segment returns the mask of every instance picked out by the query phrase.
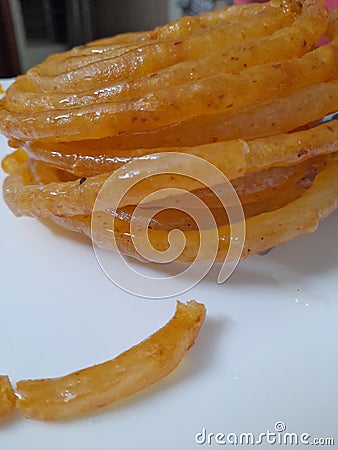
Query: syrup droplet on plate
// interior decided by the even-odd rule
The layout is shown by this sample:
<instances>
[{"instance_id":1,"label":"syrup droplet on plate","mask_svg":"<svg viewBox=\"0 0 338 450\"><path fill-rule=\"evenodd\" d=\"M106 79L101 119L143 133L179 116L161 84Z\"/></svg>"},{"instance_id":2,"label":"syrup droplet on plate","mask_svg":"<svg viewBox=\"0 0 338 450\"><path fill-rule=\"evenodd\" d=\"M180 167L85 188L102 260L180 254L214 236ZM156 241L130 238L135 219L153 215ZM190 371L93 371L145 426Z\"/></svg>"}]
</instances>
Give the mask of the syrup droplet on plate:
<instances>
[{"instance_id":1,"label":"syrup droplet on plate","mask_svg":"<svg viewBox=\"0 0 338 450\"><path fill-rule=\"evenodd\" d=\"M275 279L280 287L293 299L296 303L301 304L307 307L317 304L323 304L328 303L328 299L322 296L317 294L313 294L309 292L301 286L302 283L296 275L288 269L283 267L278 267L273 270L272 274Z\"/></svg>"}]
</instances>

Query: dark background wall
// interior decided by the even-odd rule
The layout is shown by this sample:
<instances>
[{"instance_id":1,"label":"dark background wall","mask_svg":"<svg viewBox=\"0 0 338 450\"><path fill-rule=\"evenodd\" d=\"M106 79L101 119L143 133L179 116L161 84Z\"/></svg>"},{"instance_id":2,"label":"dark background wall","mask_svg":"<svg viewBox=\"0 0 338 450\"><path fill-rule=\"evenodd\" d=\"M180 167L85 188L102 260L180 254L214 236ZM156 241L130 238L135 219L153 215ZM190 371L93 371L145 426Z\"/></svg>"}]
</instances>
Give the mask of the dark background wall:
<instances>
[{"instance_id":1,"label":"dark background wall","mask_svg":"<svg viewBox=\"0 0 338 450\"><path fill-rule=\"evenodd\" d=\"M95 0L95 13L93 17L94 21L93 28L94 34L98 37L102 37L126 31L141 31L151 29L160 24L167 23L167 0L128 0L121 2L121 0Z\"/></svg>"}]
</instances>

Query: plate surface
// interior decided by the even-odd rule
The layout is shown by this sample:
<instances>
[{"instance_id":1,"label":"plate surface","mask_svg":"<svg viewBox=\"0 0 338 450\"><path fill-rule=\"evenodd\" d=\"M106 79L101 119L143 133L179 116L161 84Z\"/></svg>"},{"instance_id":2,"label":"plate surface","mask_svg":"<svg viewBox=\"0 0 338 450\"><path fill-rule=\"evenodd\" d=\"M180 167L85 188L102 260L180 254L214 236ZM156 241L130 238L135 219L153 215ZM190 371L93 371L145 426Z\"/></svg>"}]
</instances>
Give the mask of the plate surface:
<instances>
[{"instance_id":1,"label":"plate surface","mask_svg":"<svg viewBox=\"0 0 338 450\"><path fill-rule=\"evenodd\" d=\"M8 450L112 450L126 450L218 448L227 437L227 446L243 433L252 433L257 440L260 433L275 432L278 440L288 433L309 434L309 444L316 438L333 438L338 446L338 355L338 212L323 222L317 232L279 247L265 256L254 256L241 263L228 281L222 285L216 283L219 267L214 267L206 278L190 291L179 297L184 301L193 298L206 304L208 312L206 322L196 344L176 371L160 382L100 413L61 423L43 423L26 420L17 415L0 423L0 448ZM1 199L1 278L0 282L1 320L0 334L1 346L0 373L9 375L13 382L27 378L55 377L83 367L109 359L143 339L164 324L173 315L175 300L150 300L138 298L120 290L106 278L95 258L93 249L86 239L56 228L51 229L34 219L14 217ZM1 156L9 151L5 139L0 138ZM284 432L277 432L274 425L281 421L286 428ZM266 449L272 446L264 438L260 448ZM294 444L279 447L294 448Z\"/></svg>"}]
</instances>

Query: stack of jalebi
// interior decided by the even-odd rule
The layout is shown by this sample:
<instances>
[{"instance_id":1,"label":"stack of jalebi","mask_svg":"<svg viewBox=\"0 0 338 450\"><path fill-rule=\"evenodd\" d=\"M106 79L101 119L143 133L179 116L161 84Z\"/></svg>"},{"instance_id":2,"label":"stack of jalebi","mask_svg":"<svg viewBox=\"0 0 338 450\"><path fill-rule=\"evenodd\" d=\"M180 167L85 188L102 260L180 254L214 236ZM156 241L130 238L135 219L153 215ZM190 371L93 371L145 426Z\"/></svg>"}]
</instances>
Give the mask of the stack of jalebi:
<instances>
[{"instance_id":1,"label":"stack of jalebi","mask_svg":"<svg viewBox=\"0 0 338 450\"><path fill-rule=\"evenodd\" d=\"M178 152L201 157L213 164L230 179L242 203L246 221L246 238L242 256L262 251L316 229L318 223L338 206L338 121L322 123L321 118L338 110L338 11L327 12L322 0L273 0L269 3L232 6L222 10L179 19L149 32L124 34L96 41L50 57L18 78L8 90L0 105L0 128L16 151L4 159L3 168L9 174L4 183L4 196L8 205L16 215L48 217L67 228L89 235L94 203L101 188L110 175L126 162L151 158L153 166L161 173L161 153ZM99 224L100 244L109 248L112 230L122 253L139 257L130 238L131 219L142 221L142 217L132 214L143 197L167 186L181 186L180 176L159 174L140 183L121 202L112 222L109 212L103 210ZM186 243L180 261L194 261L202 238L208 240L209 229L200 230L186 213L170 208L157 214L149 223L148 234L151 243L156 250L166 250L170 230L177 228L184 232ZM185 181L184 190L195 193L208 207L215 218L219 239L217 260L223 261L229 248L230 230L227 215L208 188L191 179ZM135 173L126 171L124 176L132 178ZM324 37L326 45L316 45Z\"/></svg>"}]
</instances>

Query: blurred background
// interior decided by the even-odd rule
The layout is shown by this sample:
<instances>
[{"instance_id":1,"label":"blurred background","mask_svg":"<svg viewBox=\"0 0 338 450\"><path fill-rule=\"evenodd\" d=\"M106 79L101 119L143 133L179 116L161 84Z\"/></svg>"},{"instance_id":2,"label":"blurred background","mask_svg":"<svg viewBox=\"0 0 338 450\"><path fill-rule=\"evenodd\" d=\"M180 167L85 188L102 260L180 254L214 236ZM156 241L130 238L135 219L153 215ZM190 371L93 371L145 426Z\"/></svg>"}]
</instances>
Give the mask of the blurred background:
<instances>
[{"instance_id":1,"label":"blurred background","mask_svg":"<svg viewBox=\"0 0 338 450\"><path fill-rule=\"evenodd\" d=\"M197 14L204 10L218 9L230 3L231 0L86 0L0 0L0 78L12 77L24 72L34 65L42 61L49 54L66 50L74 46L102 37L110 36L121 32L147 30L186 14Z\"/></svg>"}]
</instances>

